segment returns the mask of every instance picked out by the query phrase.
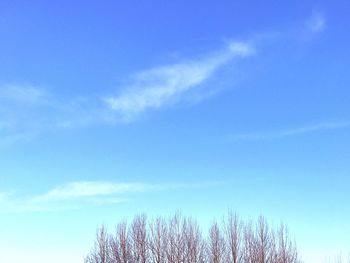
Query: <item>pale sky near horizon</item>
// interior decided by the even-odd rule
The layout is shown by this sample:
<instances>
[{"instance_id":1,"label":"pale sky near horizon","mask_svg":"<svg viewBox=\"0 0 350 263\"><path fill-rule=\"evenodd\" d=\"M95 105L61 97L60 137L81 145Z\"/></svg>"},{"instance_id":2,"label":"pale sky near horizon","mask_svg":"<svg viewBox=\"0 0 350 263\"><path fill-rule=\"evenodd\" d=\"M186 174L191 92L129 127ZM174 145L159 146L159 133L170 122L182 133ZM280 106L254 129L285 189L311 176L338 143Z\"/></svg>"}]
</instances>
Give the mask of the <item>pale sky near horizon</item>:
<instances>
[{"instance_id":1,"label":"pale sky near horizon","mask_svg":"<svg viewBox=\"0 0 350 263\"><path fill-rule=\"evenodd\" d=\"M350 207L349 203L350 169L350 66L350 26L350 1L133 1L39 1L2 0L0 4L0 262L15 263L24 262L81 262L93 244L96 227L104 223L111 229L120 220L145 211L150 216L169 215L180 209L184 215L195 216L204 228L215 218L220 218L229 208L235 210L245 219L255 218L262 213L273 224L286 223L306 263L323 262L326 257L350 252Z\"/></svg>"}]
</instances>

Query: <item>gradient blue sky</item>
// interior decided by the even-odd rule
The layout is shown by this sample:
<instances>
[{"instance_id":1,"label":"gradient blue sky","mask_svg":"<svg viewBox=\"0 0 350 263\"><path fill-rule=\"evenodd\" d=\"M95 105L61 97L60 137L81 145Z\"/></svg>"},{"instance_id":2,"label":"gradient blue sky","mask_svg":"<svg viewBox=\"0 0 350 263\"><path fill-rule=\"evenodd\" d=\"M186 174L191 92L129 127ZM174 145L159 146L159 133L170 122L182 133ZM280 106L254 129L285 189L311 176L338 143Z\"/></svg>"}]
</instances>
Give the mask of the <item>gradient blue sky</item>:
<instances>
[{"instance_id":1,"label":"gradient blue sky","mask_svg":"<svg viewBox=\"0 0 350 263\"><path fill-rule=\"evenodd\" d=\"M0 262L81 262L93 242L96 227L103 222L112 229L117 221L145 211L149 216L170 214L180 208L185 215L196 216L205 228L214 217L220 217L230 207L247 219L263 214L272 222L288 224L306 262L322 262L325 256L348 251L350 242L350 210L349 201L350 169L350 92L349 88L350 34L350 1L74 1L36 1L2 0L0 6Z\"/></svg>"}]
</instances>

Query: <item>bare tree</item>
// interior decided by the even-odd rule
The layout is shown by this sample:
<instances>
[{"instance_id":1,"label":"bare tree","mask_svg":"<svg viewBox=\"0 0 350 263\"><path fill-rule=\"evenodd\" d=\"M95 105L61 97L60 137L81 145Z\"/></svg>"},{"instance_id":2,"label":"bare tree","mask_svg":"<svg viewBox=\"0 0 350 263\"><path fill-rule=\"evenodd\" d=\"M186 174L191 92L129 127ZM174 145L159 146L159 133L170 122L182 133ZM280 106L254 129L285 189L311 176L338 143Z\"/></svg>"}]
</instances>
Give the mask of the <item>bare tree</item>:
<instances>
[{"instance_id":1,"label":"bare tree","mask_svg":"<svg viewBox=\"0 0 350 263\"><path fill-rule=\"evenodd\" d=\"M225 258L225 249L226 251L224 239L222 235L219 227L217 223L218 222L214 222L211 227L209 231L209 236L208 253L209 261L213 263L219 263L224 262Z\"/></svg>"},{"instance_id":2,"label":"bare tree","mask_svg":"<svg viewBox=\"0 0 350 263\"><path fill-rule=\"evenodd\" d=\"M146 263L148 258L148 252L147 247L148 243L147 236L147 228L146 217L143 213L142 215L136 216L133 221L130 228L131 248L132 253L133 263Z\"/></svg>"},{"instance_id":3,"label":"bare tree","mask_svg":"<svg viewBox=\"0 0 350 263\"><path fill-rule=\"evenodd\" d=\"M298 258L297 251L295 244L289 239L289 235L288 230L282 223L279 230L278 231L278 263L294 263L298 262Z\"/></svg>"},{"instance_id":4,"label":"bare tree","mask_svg":"<svg viewBox=\"0 0 350 263\"><path fill-rule=\"evenodd\" d=\"M182 218L181 213L177 213L170 219L167 234L167 239L166 254L168 263L183 263L185 260L185 248L184 227L186 223Z\"/></svg>"},{"instance_id":5,"label":"bare tree","mask_svg":"<svg viewBox=\"0 0 350 263\"><path fill-rule=\"evenodd\" d=\"M127 230L127 224L124 220L124 222L119 223L116 228L116 232L115 237L111 238L110 243L110 247L112 262L115 263L127 263L131 261L131 251L130 242Z\"/></svg>"},{"instance_id":6,"label":"bare tree","mask_svg":"<svg viewBox=\"0 0 350 263\"><path fill-rule=\"evenodd\" d=\"M86 263L109 263L109 254L110 256L109 249L109 239L105 226L101 225L103 226L97 231L96 238L95 246L94 247L90 254L85 260Z\"/></svg>"},{"instance_id":7,"label":"bare tree","mask_svg":"<svg viewBox=\"0 0 350 263\"><path fill-rule=\"evenodd\" d=\"M166 247L167 235L166 222L161 218L157 218L157 219L153 221L150 225L150 235L148 241L151 259L152 262L157 263L162 263L166 261Z\"/></svg>"},{"instance_id":8,"label":"bare tree","mask_svg":"<svg viewBox=\"0 0 350 263\"><path fill-rule=\"evenodd\" d=\"M224 229L225 239L227 246L227 262L235 263L239 263L242 262L243 258L242 247L242 223L239 218L237 214L232 213L232 211L229 211L227 217L224 221L223 226L224 224Z\"/></svg>"},{"instance_id":9,"label":"bare tree","mask_svg":"<svg viewBox=\"0 0 350 263\"><path fill-rule=\"evenodd\" d=\"M115 236L108 235L104 226L98 229L94 247L85 259L85 263L227 263L300 263L295 243L291 241L287 228L283 225L276 231L268 225L264 218L260 217L255 225L251 222L243 223L236 214L229 212L223 221L222 229L216 221L211 225L208 236L204 238L197 222L190 218L183 218L179 212L167 220L159 218L147 224L145 215L136 216L129 227L125 221L117 224Z\"/></svg>"},{"instance_id":10,"label":"bare tree","mask_svg":"<svg viewBox=\"0 0 350 263\"><path fill-rule=\"evenodd\" d=\"M243 262L248 263L253 263L257 262L257 258L256 247L255 241L254 232L252 228L252 223L250 222L244 226L244 237L243 256Z\"/></svg>"},{"instance_id":11,"label":"bare tree","mask_svg":"<svg viewBox=\"0 0 350 263\"><path fill-rule=\"evenodd\" d=\"M273 244L269 230L268 225L264 217L260 216L258 220L258 222L256 232L256 238L255 236L257 262L260 263L271 263L273 254L272 256L271 250L272 246L271 245Z\"/></svg>"},{"instance_id":12,"label":"bare tree","mask_svg":"<svg viewBox=\"0 0 350 263\"><path fill-rule=\"evenodd\" d=\"M188 263L200 263L205 261L205 243L203 240L202 234L200 230L199 226L197 222L191 219L188 219L186 225L184 229L185 247L185 256L186 254L185 262Z\"/></svg>"}]
</instances>

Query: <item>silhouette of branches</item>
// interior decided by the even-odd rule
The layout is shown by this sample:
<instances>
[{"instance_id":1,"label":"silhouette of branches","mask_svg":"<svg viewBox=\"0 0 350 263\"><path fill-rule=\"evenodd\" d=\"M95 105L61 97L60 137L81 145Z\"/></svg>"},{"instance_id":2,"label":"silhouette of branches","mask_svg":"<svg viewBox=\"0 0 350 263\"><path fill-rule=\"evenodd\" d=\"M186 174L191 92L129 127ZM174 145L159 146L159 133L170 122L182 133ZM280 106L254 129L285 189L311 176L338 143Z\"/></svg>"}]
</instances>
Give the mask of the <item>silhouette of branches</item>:
<instances>
[{"instance_id":1,"label":"silhouette of branches","mask_svg":"<svg viewBox=\"0 0 350 263\"><path fill-rule=\"evenodd\" d=\"M203 234L196 220L184 217L179 212L169 218L163 218L159 217L149 222L145 214L135 216L130 225L125 222L118 223L114 234L108 234L104 226L98 229L94 246L85 259L85 263L297 263L301 262L298 255L296 245L289 237L289 233L285 225L281 225L278 229L271 228L264 217L260 216L256 222L243 222L238 215L229 211L220 224L216 221L212 223L207 234Z\"/></svg>"}]
</instances>

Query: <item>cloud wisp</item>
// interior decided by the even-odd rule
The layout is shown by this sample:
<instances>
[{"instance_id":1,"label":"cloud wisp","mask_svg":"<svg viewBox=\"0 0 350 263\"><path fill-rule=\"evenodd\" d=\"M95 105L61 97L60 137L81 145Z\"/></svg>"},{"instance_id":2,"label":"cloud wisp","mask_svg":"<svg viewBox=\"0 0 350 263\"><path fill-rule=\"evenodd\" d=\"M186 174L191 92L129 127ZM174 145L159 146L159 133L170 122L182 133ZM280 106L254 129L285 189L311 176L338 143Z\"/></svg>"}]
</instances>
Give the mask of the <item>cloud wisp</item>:
<instances>
[{"instance_id":1,"label":"cloud wisp","mask_svg":"<svg viewBox=\"0 0 350 263\"><path fill-rule=\"evenodd\" d=\"M18 85L20 84L7 84L0 87L0 99L2 102L6 101L9 103L19 103L23 105L34 105L34 104L38 105L43 103L47 101L48 99L48 95L45 89L40 88L33 85L24 84Z\"/></svg>"},{"instance_id":2,"label":"cloud wisp","mask_svg":"<svg viewBox=\"0 0 350 263\"><path fill-rule=\"evenodd\" d=\"M280 32L275 31L270 34L257 34L252 36L246 41L228 41L222 49L214 50L198 58L188 58L172 64L167 64L145 69L131 74L124 84L108 94L106 90L102 90L99 95L81 94L72 96L53 93L42 87L29 84L0 84L0 146L31 140L39 135L53 130L104 124L120 124L134 121L147 112L160 111L181 103L192 102L198 102L220 91L228 80L228 75L222 74L226 69L230 69L230 77L234 74L235 68L230 67L238 62L251 56L264 53L264 50L271 49L286 41L297 42L300 38L310 40L314 36L324 31L327 23L325 16L320 12L314 11L311 16L300 23L294 25L293 29L285 28Z\"/></svg>"},{"instance_id":3,"label":"cloud wisp","mask_svg":"<svg viewBox=\"0 0 350 263\"><path fill-rule=\"evenodd\" d=\"M159 109L185 99L188 91L205 83L219 69L235 58L242 58L254 54L254 49L250 44L243 42L231 42L225 49L197 60L186 60L185 62L151 68L132 74L131 82L122 89L119 96L111 96L101 95L97 97L84 94L78 97L63 97L58 94L53 94L48 90L38 86L26 84L0 84L0 146L12 144L21 141L29 140L39 134L53 130L70 128L102 123L113 123L133 120L144 111Z\"/></svg>"},{"instance_id":4,"label":"cloud wisp","mask_svg":"<svg viewBox=\"0 0 350 263\"><path fill-rule=\"evenodd\" d=\"M120 95L114 96L109 96L104 99L107 106L124 120L132 120L140 114L148 110L160 109L168 105L182 100L183 96L189 91L200 86L210 79L215 73L218 70L234 59L243 58L254 54L254 48L249 43L243 42L232 42L222 51L214 55L205 56L201 59L184 61L185 62L157 67L139 72L134 75L131 81L123 90Z\"/></svg>"},{"instance_id":5,"label":"cloud wisp","mask_svg":"<svg viewBox=\"0 0 350 263\"><path fill-rule=\"evenodd\" d=\"M288 137L297 136L316 132L327 131L349 128L350 126L350 122L325 122L321 123L299 127L282 130L277 131L265 132L257 132L249 133L235 134L228 136L228 140L232 142L237 141L244 141L269 140L280 139Z\"/></svg>"},{"instance_id":6,"label":"cloud wisp","mask_svg":"<svg viewBox=\"0 0 350 263\"><path fill-rule=\"evenodd\" d=\"M311 16L306 22L306 27L310 32L315 33L319 33L325 30L326 26L326 19L324 15L320 12L318 11L314 11Z\"/></svg>"},{"instance_id":7,"label":"cloud wisp","mask_svg":"<svg viewBox=\"0 0 350 263\"><path fill-rule=\"evenodd\" d=\"M97 98L88 98L89 95L77 97L72 96L64 98L60 94L52 93L47 89L38 86L25 84L0 84L0 147L13 144L18 142L29 141L41 134L46 133L53 130L80 127L90 124L94 124L102 121L101 112L101 105L96 104Z\"/></svg>"},{"instance_id":8,"label":"cloud wisp","mask_svg":"<svg viewBox=\"0 0 350 263\"><path fill-rule=\"evenodd\" d=\"M0 208L2 211L19 212L61 211L81 209L87 207L114 204L130 201L130 196L134 194L144 194L153 192L172 191L188 189L204 188L220 184L220 182L188 183L151 184L143 183L120 183L101 181L81 181L69 183L53 188L45 193L21 198L16 197L14 193L0 193Z\"/></svg>"},{"instance_id":9,"label":"cloud wisp","mask_svg":"<svg viewBox=\"0 0 350 263\"><path fill-rule=\"evenodd\" d=\"M38 134L42 130L47 130L50 123L54 117L52 113L56 115L58 111L54 109L55 105L52 105L52 98L47 90L33 85L21 84L6 84L4 85L0 85L0 146L9 145L21 141L29 141Z\"/></svg>"}]
</instances>

